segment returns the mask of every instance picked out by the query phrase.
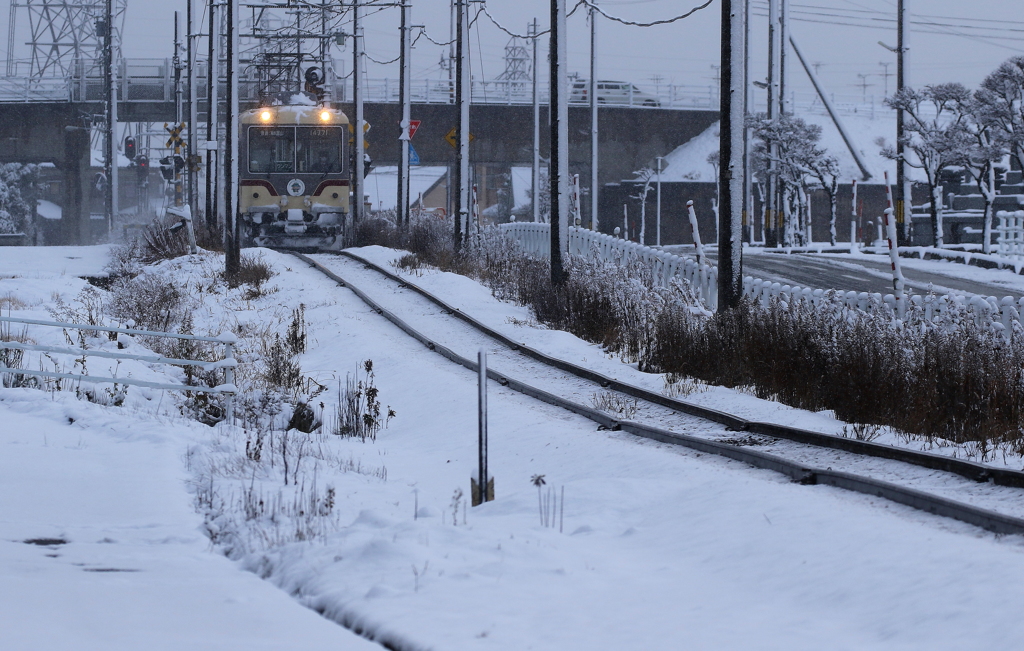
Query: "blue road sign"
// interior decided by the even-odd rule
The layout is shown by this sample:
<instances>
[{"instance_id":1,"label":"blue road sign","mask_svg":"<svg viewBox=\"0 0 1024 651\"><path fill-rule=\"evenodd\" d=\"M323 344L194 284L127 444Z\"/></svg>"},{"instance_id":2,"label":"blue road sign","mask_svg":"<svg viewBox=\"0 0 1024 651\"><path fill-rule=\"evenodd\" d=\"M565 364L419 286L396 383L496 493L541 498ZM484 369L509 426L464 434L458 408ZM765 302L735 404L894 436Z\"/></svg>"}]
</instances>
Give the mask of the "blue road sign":
<instances>
[{"instance_id":1,"label":"blue road sign","mask_svg":"<svg viewBox=\"0 0 1024 651\"><path fill-rule=\"evenodd\" d=\"M420 158L417 152L411 143L409 145L409 159L410 165L420 165Z\"/></svg>"}]
</instances>

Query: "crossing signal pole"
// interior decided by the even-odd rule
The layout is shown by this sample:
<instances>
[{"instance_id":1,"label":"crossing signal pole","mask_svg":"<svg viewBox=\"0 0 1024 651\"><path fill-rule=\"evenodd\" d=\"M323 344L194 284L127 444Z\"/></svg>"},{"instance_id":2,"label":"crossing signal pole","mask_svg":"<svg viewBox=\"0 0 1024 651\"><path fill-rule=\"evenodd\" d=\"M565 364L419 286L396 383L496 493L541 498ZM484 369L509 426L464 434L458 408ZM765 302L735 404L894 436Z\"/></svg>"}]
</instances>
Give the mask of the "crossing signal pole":
<instances>
[{"instance_id":1,"label":"crossing signal pole","mask_svg":"<svg viewBox=\"0 0 1024 651\"><path fill-rule=\"evenodd\" d=\"M118 179L118 156L116 131L118 90L117 68L118 60L116 49L114 22L114 0L105 0L105 74L108 93L107 97L106 152L106 172L107 176L106 197L107 229L109 233L114 227L114 222L119 212Z\"/></svg>"},{"instance_id":2,"label":"crossing signal pole","mask_svg":"<svg viewBox=\"0 0 1024 651\"><path fill-rule=\"evenodd\" d=\"M461 248L464 238L470 231L470 169L469 158L471 79L469 61L469 39L468 0L455 0L456 14L456 103L458 108L456 162L455 168L457 193L455 197L454 215L455 245L457 249Z\"/></svg>"}]
</instances>

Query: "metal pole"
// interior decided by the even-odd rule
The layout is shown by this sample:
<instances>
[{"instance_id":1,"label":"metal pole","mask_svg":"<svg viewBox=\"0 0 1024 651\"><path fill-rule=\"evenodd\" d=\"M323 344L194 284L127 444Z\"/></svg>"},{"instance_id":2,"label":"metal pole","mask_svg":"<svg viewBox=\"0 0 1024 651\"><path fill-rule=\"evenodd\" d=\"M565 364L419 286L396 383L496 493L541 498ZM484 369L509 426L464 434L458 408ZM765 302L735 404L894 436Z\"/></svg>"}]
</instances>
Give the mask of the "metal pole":
<instances>
[{"instance_id":1,"label":"metal pole","mask_svg":"<svg viewBox=\"0 0 1024 651\"><path fill-rule=\"evenodd\" d=\"M591 26L590 41L590 104L591 126L591 229L599 231L598 200L599 187L598 172L599 167L598 148L598 110L596 60L596 22L597 14L593 7L590 10L590 22Z\"/></svg>"},{"instance_id":2,"label":"metal pole","mask_svg":"<svg viewBox=\"0 0 1024 651\"><path fill-rule=\"evenodd\" d=\"M532 178L531 176L533 221L536 223L540 222L540 188L541 184L540 175L540 113L539 86L538 31L538 23L535 17L530 27L530 33L533 39L532 79L533 125Z\"/></svg>"},{"instance_id":3,"label":"metal pole","mask_svg":"<svg viewBox=\"0 0 1024 651\"><path fill-rule=\"evenodd\" d=\"M752 244L754 240L754 219L752 189L752 174L750 142L752 138L752 129L745 125L744 129L743 150L743 221L746 226L745 233L745 240ZM750 22L749 18L750 6L750 0L744 0L744 50L743 61L744 89L743 98L744 104L743 111L745 118L750 115L751 105L751 87L749 73L749 60Z\"/></svg>"},{"instance_id":4,"label":"metal pole","mask_svg":"<svg viewBox=\"0 0 1024 651\"><path fill-rule=\"evenodd\" d=\"M897 154L897 180L895 216L898 244L906 245L909 238L909 223L911 219L912 187L906 171L904 139L905 119L904 111L898 109L896 142ZM909 42L907 24L908 0L897 0L897 94L908 85L907 75Z\"/></svg>"},{"instance_id":5,"label":"metal pole","mask_svg":"<svg viewBox=\"0 0 1024 651\"><path fill-rule=\"evenodd\" d=\"M187 10L186 14L187 34L186 48L189 116L187 150L188 154L186 171L187 177L188 204L196 209L198 196L196 180L195 166L197 146L198 108L196 94L197 85L196 81L195 50L194 44L195 36L195 26L193 20L193 0L187 0Z\"/></svg>"},{"instance_id":6,"label":"metal pole","mask_svg":"<svg viewBox=\"0 0 1024 651\"><path fill-rule=\"evenodd\" d=\"M218 49L217 45L219 40L216 17L217 13L217 4L211 0L209 5L208 65L207 70L207 106L206 137L207 142L217 142L217 103L219 79L218 64ZM206 222L208 227L212 229L218 224L216 195L217 187L218 167L215 162L216 150L207 149L206 176Z\"/></svg>"},{"instance_id":7,"label":"metal pole","mask_svg":"<svg viewBox=\"0 0 1024 651\"><path fill-rule=\"evenodd\" d=\"M174 11L174 53L173 57L174 77L174 92L175 122L174 127L178 128L184 121L182 75L183 65L181 59L182 44L180 39L179 26L179 13ZM184 170L178 171L175 164L174 181L174 205L180 207L183 203L183 182ZM181 155L180 140L177 140L173 151L174 155Z\"/></svg>"},{"instance_id":8,"label":"metal pole","mask_svg":"<svg viewBox=\"0 0 1024 651\"><path fill-rule=\"evenodd\" d=\"M361 13L361 0L353 0L353 99L355 107L355 120L354 131L355 153L353 163L353 200L350 208L353 224L359 221L362 217L364 202L364 169L365 149L364 132L365 124L362 85L363 66L362 55L363 46L361 33L363 28L360 23Z\"/></svg>"},{"instance_id":9,"label":"metal pole","mask_svg":"<svg viewBox=\"0 0 1024 651\"><path fill-rule=\"evenodd\" d=\"M411 43L409 22L410 0L402 0L401 10L400 45L401 51L400 82L399 97L402 113L400 125L400 162L398 175L397 220L400 225L409 225L410 187L410 138L409 134L411 114Z\"/></svg>"},{"instance_id":10,"label":"metal pole","mask_svg":"<svg viewBox=\"0 0 1024 651\"><path fill-rule=\"evenodd\" d=\"M656 157L657 167L656 198L656 245L660 247L661 245L661 178L663 157Z\"/></svg>"},{"instance_id":11,"label":"metal pole","mask_svg":"<svg viewBox=\"0 0 1024 651\"><path fill-rule=\"evenodd\" d=\"M488 463L488 420L487 397L487 355L485 349L479 349L478 354L478 433L479 475L478 473L480 503L488 502L488 486L489 482Z\"/></svg>"},{"instance_id":12,"label":"metal pole","mask_svg":"<svg viewBox=\"0 0 1024 651\"><path fill-rule=\"evenodd\" d=\"M777 28L778 16L778 0L768 0L769 5L768 38L769 49L768 60L767 119L772 120L778 117L779 113L779 77L777 69L778 63L778 32ZM776 173L778 150L777 142L769 142L769 158L767 166L767 178L765 182L764 212L765 216L763 225L766 246L773 246L778 245L776 205L777 198L776 194L777 180ZM725 168L724 159L721 168Z\"/></svg>"},{"instance_id":13,"label":"metal pole","mask_svg":"<svg viewBox=\"0 0 1024 651\"><path fill-rule=\"evenodd\" d=\"M456 161L457 192L455 198L455 246L460 249L465 236L469 234L470 186L469 133L471 82L469 61L468 0L456 0L456 103L458 107Z\"/></svg>"},{"instance_id":14,"label":"metal pole","mask_svg":"<svg viewBox=\"0 0 1024 651\"><path fill-rule=\"evenodd\" d=\"M550 140L551 144L550 187L551 206L550 215L550 247L551 281L557 285L566 281L562 258L567 254L568 240L568 116L566 61L566 0L551 0L550 55L550 105L551 123Z\"/></svg>"},{"instance_id":15,"label":"metal pole","mask_svg":"<svg viewBox=\"0 0 1024 651\"><path fill-rule=\"evenodd\" d=\"M108 82L107 143L107 229L109 235L113 229L115 220L119 212L118 179L118 155L116 129L117 121L117 75L118 59L116 49L114 21L114 5L112 0L106 0L107 39L106 58L106 74Z\"/></svg>"},{"instance_id":16,"label":"metal pole","mask_svg":"<svg viewBox=\"0 0 1024 651\"><path fill-rule=\"evenodd\" d=\"M742 23L745 14L738 9L740 0L722 0L721 104L720 157L719 262L718 289L718 309L729 309L737 306L742 295L742 162L744 117L742 112L744 80L742 76L742 64L744 32Z\"/></svg>"},{"instance_id":17,"label":"metal pole","mask_svg":"<svg viewBox=\"0 0 1024 651\"><path fill-rule=\"evenodd\" d=\"M227 13L226 17L227 37L227 84L225 138L225 172L224 187L225 209L225 271L228 276L238 273L240 265L240 254L237 186L239 173L238 81L239 73L238 0L226 0Z\"/></svg>"}]
</instances>

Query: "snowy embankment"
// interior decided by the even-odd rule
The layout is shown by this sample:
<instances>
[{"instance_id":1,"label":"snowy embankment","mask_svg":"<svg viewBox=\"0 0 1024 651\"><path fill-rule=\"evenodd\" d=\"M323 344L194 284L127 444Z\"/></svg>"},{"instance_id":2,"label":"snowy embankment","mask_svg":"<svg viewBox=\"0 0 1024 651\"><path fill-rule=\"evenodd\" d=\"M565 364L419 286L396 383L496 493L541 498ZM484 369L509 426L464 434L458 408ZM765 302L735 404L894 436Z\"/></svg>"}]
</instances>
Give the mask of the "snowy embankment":
<instances>
[{"instance_id":1,"label":"snowy embankment","mask_svg":"<svg viewBox=\"0 0 1024 651\"><path fill-rule=\"evenodd\" d=\"M327 387L310 404L323 403L328 431L305 435L268 426L289 416L264 412L251 428L201 426L176 416L177 398L130 391L124 407L106 407L30 389L0 389L0 419L21 426L4 431L2 535L5 558L0 627L44 649L48 622L68 624L68 647L87 648L70 635L116 643L121 631L156 648L203 648L190 634L216 648L344 648L345 630L289 605L286 597L206 551L203 530L243 565L328 617L408 648L457 649L829 649L1012 648L1024 637L1016 606L1024 600L1024 583L1006 579L1024 572L1024 544L885 502L824 487L794 485L776 474L614 432L597 431L593 423L492 384L490 389L490 466L498 499L469 509L466 495L476 459L476 376L424 349L343 289L289 256L264 252L276 273L259 296L247 298L212 281L213 255L164 263L151 270L190 287L197 334L216 333L225 323L250 343L240 346L244 363L255 366L266 353L252 343L269 332L285 336L291 311L305 304L306 351L297 357L304 375ZM380 399L398 414L372 441L329 434L339 383L371 359ZM429 271L416 281L457 290L464 309L496 321L525 318L521 308L501 305L466 278ZM80 280L39 276L0 280L0 296L24 293L25 315L43 311L52 290L72 301ZM534 330L555 349L613 366L595 347L551 331ZM70 541L53 551L20 543L20 539L64 535ZM721 394L719 406L740 412L745 396ZM138 572L85 572L87 567L142 570ZM394 253L377 249L363 252L382 258ZM546 483L539 491L531 479L541 474Z\"/></svg>"}]
</instances>

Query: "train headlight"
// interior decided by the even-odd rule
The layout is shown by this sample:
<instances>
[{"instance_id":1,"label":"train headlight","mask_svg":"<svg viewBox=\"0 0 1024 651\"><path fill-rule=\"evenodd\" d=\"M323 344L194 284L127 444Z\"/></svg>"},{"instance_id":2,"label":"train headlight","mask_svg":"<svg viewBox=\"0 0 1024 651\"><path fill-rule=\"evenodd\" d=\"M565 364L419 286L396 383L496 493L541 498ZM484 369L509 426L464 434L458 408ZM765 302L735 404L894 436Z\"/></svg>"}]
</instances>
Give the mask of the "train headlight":
<instances>
[{"instance_id":1,"label":"train headlight","mask_svg":"<svg viewBox=\"0 0 1024 651\"><path fill-rule=\"evenodd\" d=\"M325 122L329 121L331 118L331 114L329 111L325 110L320 113L320 119Z\"/></svg>"},{"instance_id":2,"label":"train headlight","mask_svg":"<svg viewBox=\"0 0 1024 651\"><path fill-rule=\"evenodd\" d=\"M262 121L266 122L270 121L272 117L272 114L270 110L265 110L261 112L260 117Z\"/></svg>"}]
</instances>

